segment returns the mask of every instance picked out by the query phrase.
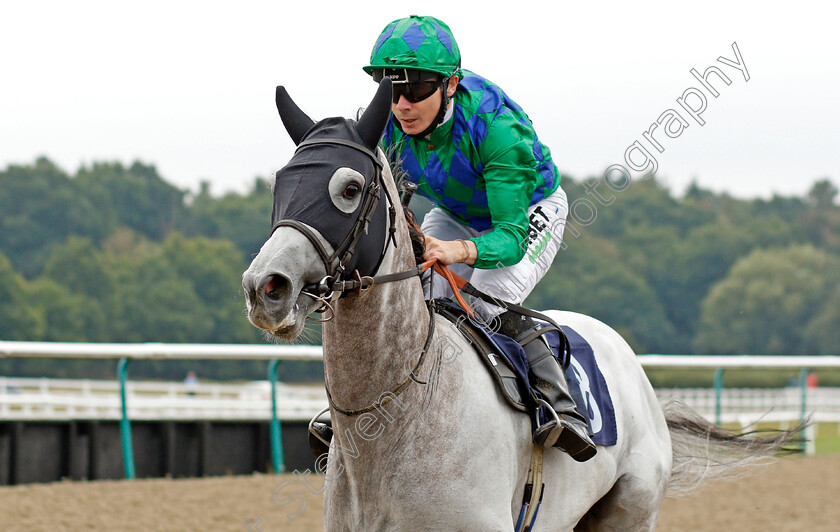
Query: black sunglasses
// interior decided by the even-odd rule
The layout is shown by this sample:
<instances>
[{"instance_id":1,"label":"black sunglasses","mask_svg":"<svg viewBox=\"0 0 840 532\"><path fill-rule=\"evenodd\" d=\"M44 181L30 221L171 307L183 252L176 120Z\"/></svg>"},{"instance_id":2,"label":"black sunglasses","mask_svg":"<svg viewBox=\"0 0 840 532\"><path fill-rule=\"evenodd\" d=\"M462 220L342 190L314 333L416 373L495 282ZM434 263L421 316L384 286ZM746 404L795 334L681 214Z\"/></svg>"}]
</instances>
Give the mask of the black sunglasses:
<instances>
[{"instance_id":1,"label":"black sunglasses","mask_svg":"<svg viewBox=\"0 0 840 532\"><path fill-rule=\"evenodd\" d=\"M417 103L428 98L437 91L438 87L443 85L446 80L428 80L426 81L420 81L405 83L395 83L393 86L393 103L397 104L401 96L405 96L408 101L412 103Z\"/></svg>"}]
</instances>

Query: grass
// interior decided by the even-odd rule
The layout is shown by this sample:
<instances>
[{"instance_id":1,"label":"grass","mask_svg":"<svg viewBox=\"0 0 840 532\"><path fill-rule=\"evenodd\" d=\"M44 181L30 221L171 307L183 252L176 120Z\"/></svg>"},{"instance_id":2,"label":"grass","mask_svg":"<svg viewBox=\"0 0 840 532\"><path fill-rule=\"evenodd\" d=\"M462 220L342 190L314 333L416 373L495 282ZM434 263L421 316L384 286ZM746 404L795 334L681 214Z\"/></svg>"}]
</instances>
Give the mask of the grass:
<instances>
[{"instance_id":1,"label":"grass","mask_svg":"<svg viewBox=\"0 0 840 532\"><path fill-rule=\"evenodd\" d=\"M817 454L821 454L840 453L840 423L820 423L817 427L817 434L815 438L815 445Z\"/></svg>"}]
</instances>

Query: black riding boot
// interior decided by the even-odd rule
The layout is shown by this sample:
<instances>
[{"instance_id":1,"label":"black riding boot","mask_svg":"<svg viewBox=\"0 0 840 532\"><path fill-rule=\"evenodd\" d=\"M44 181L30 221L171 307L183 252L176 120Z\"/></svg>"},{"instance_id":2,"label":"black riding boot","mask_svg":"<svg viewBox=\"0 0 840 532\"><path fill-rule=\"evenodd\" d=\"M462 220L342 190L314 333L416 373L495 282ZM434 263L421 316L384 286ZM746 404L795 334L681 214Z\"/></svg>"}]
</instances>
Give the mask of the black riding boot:
<instances>
[{"instance_id":1,"label":"black riding boot","mask_svg":"<svg viewBox=\"0 0 840 532\"><path fill-rule=\"evenodd\" d=\"M312 453L317 458L323 454L329 452L329 446L333 436L333 430L331 424L312 420L308 430L308 439Z\"/></svg>"},{"instance_id":2,"label":"black riding boot","mask_svg":"<svg viewBox=\"0 0 840 532\"><path fill-rule=\"evenodd\" d=\"M518 342L527 341L523 346L529 362L529 378L533 387L541 393L556 412L559 422L554 419L538 427L534 434L534 442L540 445L556 447L564 451L577 461L583 462L593 457L596 453L596 448L589 436L587 423L583 417L576 409L575 403L570 394L564 373L559 362L549 347L543 334L529 341L526 339L541 328L529 317L511 311L507 311L499 317L501 322L500 333L508 335Z\"/></svg>"}]
</instances>

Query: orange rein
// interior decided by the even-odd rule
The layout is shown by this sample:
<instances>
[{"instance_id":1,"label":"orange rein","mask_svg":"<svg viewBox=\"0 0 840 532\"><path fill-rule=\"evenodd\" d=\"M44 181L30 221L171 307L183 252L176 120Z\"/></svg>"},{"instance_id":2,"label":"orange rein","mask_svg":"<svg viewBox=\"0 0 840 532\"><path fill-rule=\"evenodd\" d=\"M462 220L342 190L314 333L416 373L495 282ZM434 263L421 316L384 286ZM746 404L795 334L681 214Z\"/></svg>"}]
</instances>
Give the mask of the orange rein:
<instances>
[{"instance_id":1,"label":"orange rein","mask_svg":"<svg viewBox=\"0 0 840 532\"><path fill-rule=\"evenodd\" d=\"M449 283L452 289L457 302L467 313L470 318L474 318L474 312L462 297L460 292L468 282L463 279L454 273L445 265L439 262L437 258L421 263L421 271L426 272L429 268L433 266L435 272L443 276ZM421 228L414 222L412 222L417 232L421 235L423 235ZM413 216L410 218L413 220Z\"/></svg>"},{"instance_id":2,"label":"orange rein","mask_svg":"<svg viewBox=\"0 0 840 532\"><path fill-rule=\"evenodd\" d=\"M466 281L452 271L445 265L439 262L438 259L432 259L421 264L421 271L425 272L432 266L434 271L443 276L449 283L452 288L456 300L459 304L468 314L471 318L474 317L474 312L462 297L460 292L467 283Z\"/></svg>"}]
</instances>

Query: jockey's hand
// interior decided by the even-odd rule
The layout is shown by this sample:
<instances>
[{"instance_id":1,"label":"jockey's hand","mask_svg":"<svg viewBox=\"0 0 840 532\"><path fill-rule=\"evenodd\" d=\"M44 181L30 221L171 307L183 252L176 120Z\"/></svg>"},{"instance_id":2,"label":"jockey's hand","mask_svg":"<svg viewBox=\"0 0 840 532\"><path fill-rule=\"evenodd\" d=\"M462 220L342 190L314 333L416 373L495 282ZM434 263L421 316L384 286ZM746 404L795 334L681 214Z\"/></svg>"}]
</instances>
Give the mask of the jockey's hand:
<instances>
[{"instance_id":1,"label":"jockey's hand","mask_svg":"<svg viewBox=\"0 0 840 532\"><path fill-rule=\"evenodd\" d=\"M477 249L475 244L469 240L444 241L427 235L425 235L425 252L423 256L424 260L431 260L436 258L440 262L445 265L450 265L454 263L465 263L469 265L473 265L477 259Z\"/></svg>"}]
</instances>

